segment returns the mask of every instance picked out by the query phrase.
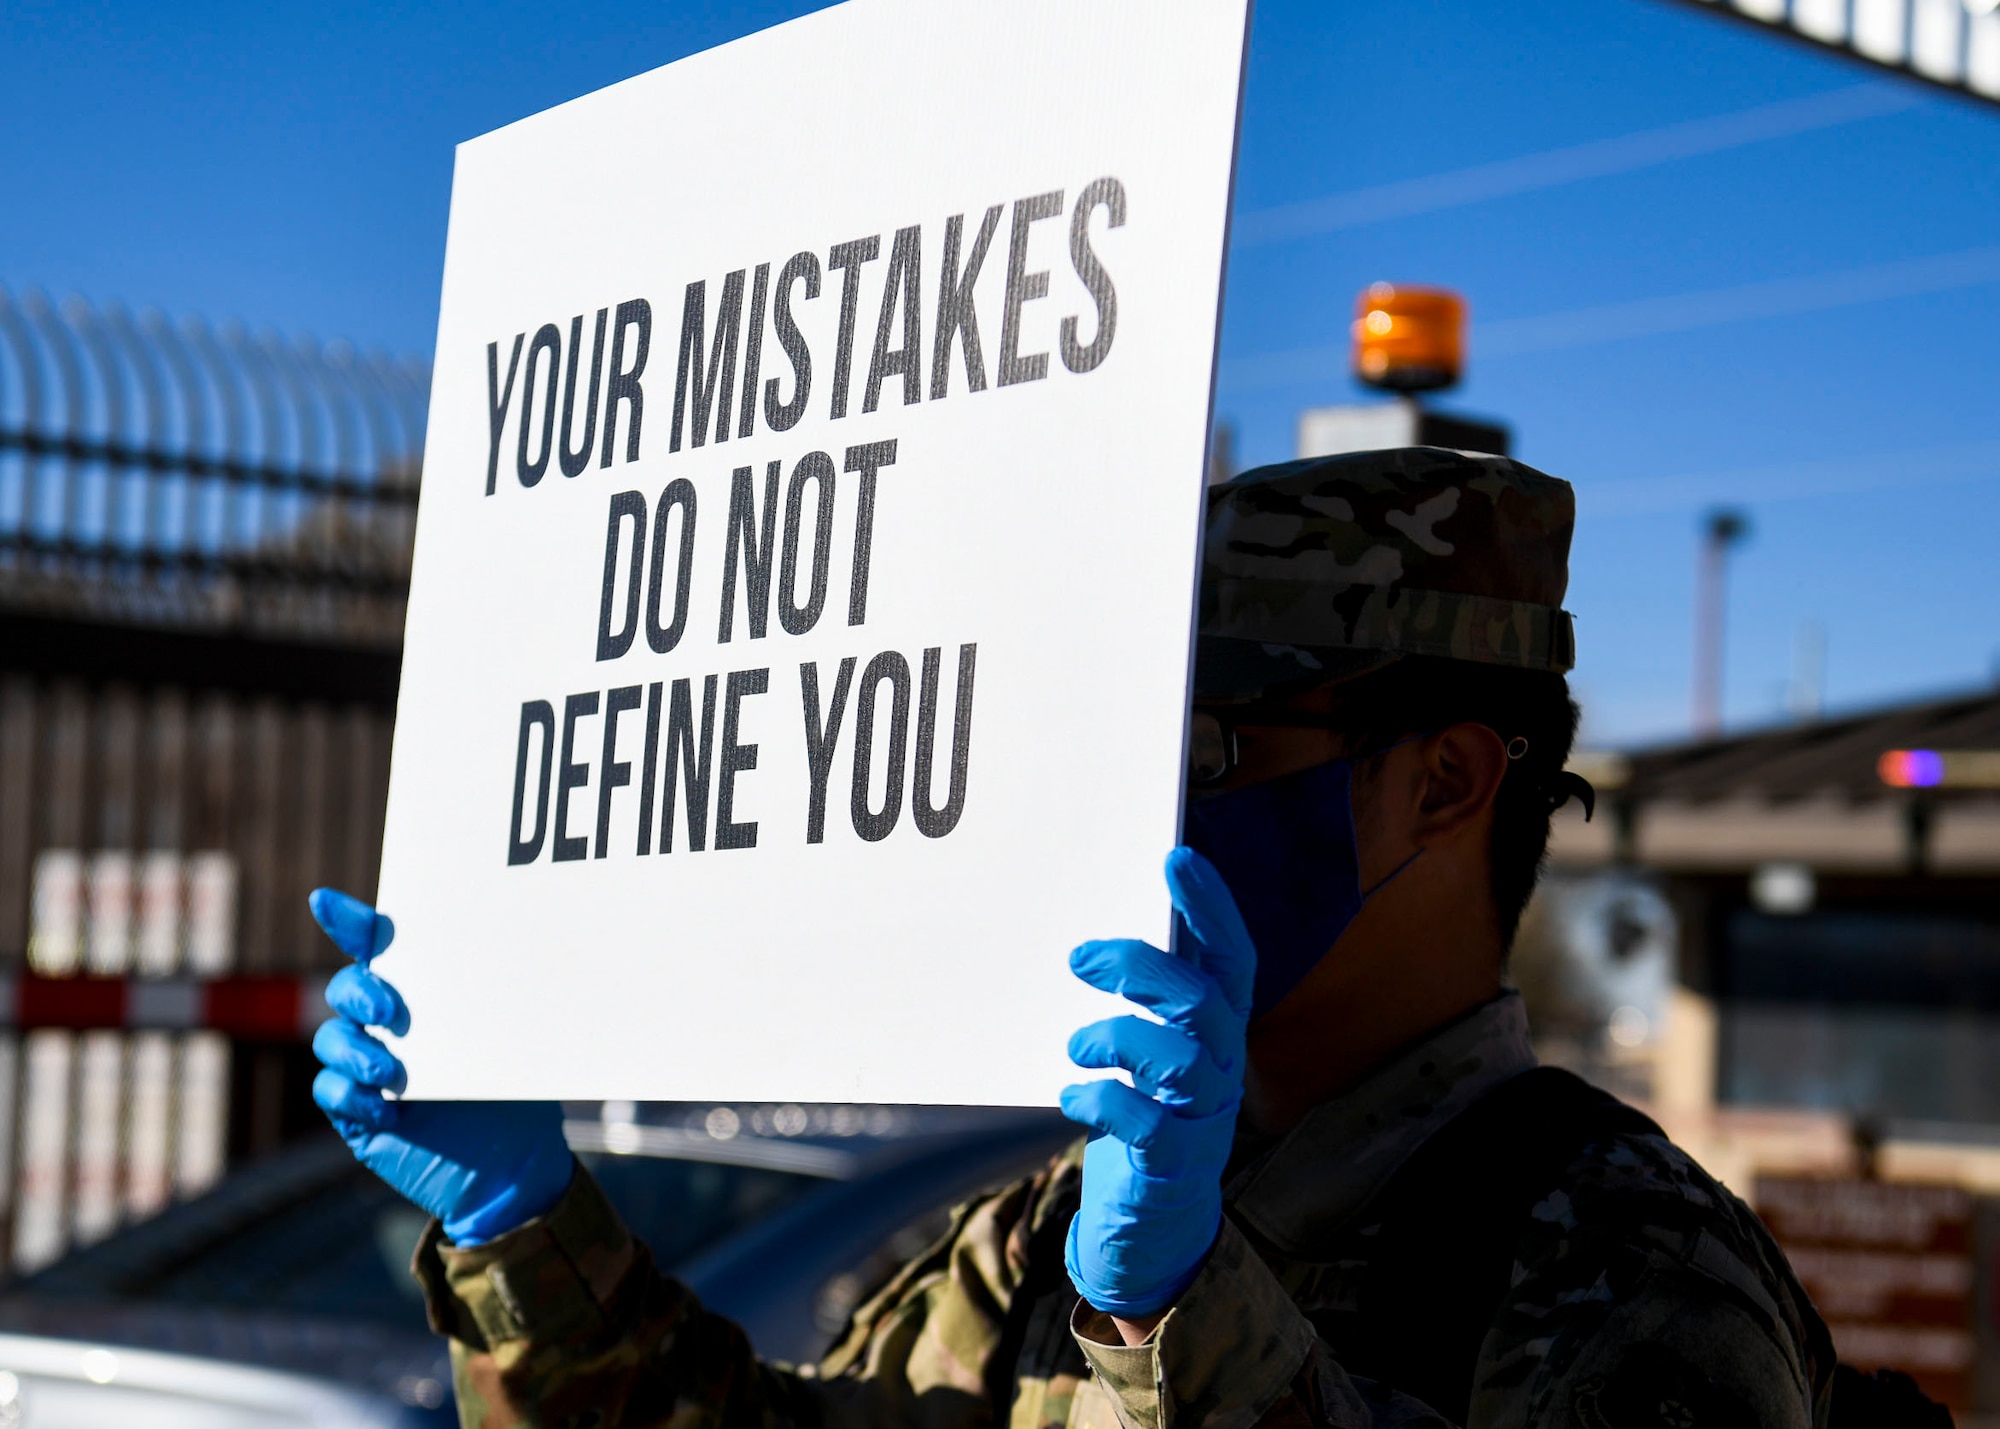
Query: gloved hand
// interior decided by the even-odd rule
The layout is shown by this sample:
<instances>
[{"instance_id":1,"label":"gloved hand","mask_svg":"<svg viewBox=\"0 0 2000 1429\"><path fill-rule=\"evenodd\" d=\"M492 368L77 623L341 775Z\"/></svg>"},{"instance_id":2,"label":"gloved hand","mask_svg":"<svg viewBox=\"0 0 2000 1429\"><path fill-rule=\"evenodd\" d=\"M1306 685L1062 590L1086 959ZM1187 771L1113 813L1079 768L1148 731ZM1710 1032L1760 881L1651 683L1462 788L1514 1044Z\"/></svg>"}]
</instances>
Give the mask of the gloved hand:
<instances>
[{"instance_id":1,"label":"gloved hand","mask_svg":"<svg viewBox=\"0 0 2000 1429\"><path fill-rule=\"evenodd\" d=\"M1255 970L1255 951L1227 885L1206 858L1183 846L1168 855L1165 877L1185 937L1179 957L1134 940L1085 943L1071 954L1071 969L1093 987L1119 993L1165 1020L1163 1024L1129 1015L1084 1027L1070 1039L1069 1054L1081 1067L1126 1069L1135 1085L1108 1080L1069 1086L1061 1097L1064 1114L1103 1133L1090 1141L1084 1154L1082 1204L1070 1227L1066 1257L1069 1274L1086 1301L1101 1311L1127 1319L1141 1319L1170 1306L1196 1277L1215 1240L1221 1217L1221 1177L1230 1154L1246 1064L1246 1034Z\"/></svg>"},{"instance_id":2,"label":"gloved hand","mask_svg":"<svg viewBox=\"0 0 2000 1429\"><path fill-rule=\"evenodd\" d=\"M563 1136L561 1107L555 1102L411 1102L387 1100L383 1092L400 1093L407 1081L403 1064L363 1028L381 1026L397 1036L408 1032L410 1014L399 992L366 966L393 940L392 920L349 895L322 887L309 896L309 908L321 927L358 965L338 971L327 987L327 1000L337 1015L318 1028L312 1047L324 1066L314 1081L313 1096L358 1159L392 1188L443 1222L445 1233L456 1245L478 1245L549 1211L567 1190L575 1164Z\"/></svg>"}]
</instances>

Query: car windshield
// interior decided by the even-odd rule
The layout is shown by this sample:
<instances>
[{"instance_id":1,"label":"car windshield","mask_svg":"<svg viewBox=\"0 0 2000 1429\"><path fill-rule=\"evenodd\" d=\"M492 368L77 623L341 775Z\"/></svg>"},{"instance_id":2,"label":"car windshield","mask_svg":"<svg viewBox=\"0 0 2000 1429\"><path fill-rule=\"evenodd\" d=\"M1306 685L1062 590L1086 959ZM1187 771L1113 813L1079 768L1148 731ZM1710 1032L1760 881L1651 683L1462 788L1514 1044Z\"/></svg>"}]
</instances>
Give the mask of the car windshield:
<instances>
[{"instance_id":1,"label":"car windshield","mask_svg":"<svg viewBox=\"0 0 2000 1429\"><path fill-rule=\"evenodd\" d=\"M407 1269L426 1217L358 1166L331 1182L155 1273L121 1287L130 1297L176 1303L357 1318L423 1328L419 1289ZM625 1220L666 1267L672 1267L824 1181L797 1172L649 1156L618 1156L579 1152Z\"/></svg>"}]
</instances>

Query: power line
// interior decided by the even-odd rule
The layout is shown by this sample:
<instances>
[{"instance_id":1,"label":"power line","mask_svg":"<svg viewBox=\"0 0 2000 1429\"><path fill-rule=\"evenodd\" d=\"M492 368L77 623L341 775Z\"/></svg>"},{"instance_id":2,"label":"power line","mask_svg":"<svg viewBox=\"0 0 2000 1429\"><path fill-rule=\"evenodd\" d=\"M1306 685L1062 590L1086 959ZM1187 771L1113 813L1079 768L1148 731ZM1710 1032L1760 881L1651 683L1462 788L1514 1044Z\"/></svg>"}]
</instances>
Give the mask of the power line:
<instances>
[{"instance_id":1,"label":"power line","mask_svg":"<svg viewBox=\"0 0 2000 1429\"><path fill-rule=\"evenodd\" d=\"M1239 214L1232 222L1231 247L1240 249L1296 239L1634 171L1681 160L1920 108L1922 98L1896 85L1867 83L1580 144Z\"/></svg>"}]
</instances>

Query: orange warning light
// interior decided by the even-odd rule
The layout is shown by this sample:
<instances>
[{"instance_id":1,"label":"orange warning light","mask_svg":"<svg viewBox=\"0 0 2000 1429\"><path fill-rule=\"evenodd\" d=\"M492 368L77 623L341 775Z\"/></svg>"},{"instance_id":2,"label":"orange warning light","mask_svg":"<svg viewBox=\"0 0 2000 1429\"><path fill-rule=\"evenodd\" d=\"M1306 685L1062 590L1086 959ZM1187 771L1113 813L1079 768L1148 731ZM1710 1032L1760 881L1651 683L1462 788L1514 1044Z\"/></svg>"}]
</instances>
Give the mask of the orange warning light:
<instances>
[{"instance_id":1,"label":"orange warning light","mask_svg":"<svg viewBox=\"0 0 2000 1429\"><path fill-rule=\"evenodd\" d=\"M1366 385L1397 392L1420 392L1450 387L1460 379L1463 363L1465 304L1460 295L1444 289L1375 282L1358 295L1353 330L1354 372Z\"/></svg>"}]
</instances>

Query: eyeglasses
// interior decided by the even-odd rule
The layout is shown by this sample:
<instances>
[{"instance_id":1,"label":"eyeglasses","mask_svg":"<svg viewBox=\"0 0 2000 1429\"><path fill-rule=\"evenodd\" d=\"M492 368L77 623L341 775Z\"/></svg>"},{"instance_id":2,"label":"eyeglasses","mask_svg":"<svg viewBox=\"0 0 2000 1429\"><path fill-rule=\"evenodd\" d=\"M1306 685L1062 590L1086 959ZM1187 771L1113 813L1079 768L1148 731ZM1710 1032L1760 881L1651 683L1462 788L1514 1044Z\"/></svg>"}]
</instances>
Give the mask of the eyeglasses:
<instances>
[{"instance_id":1,"label":"eyeglasses","mask_svg":"<svg viewBox=\"0 0 2000 1429\"><path fill-rule=\"evenodd\" d=\"M1191 785L1204 786L1222 781L1239 765L1238 729L1301 729L1339 731L1352 728L1352 719L1336 715L1284 709L1245 709L1223 713L1199 708L1192 715L1188 757L1188 778Z\"/></svg>"},{"instance_id":2,"label":"eyeglasses","mask_svg":"<svg viewBox=\"0 0 2000 1429\"><path fill-rule=\"evenodd\" d=\"M1246 708L1224 712L1198 708L1192 714L1188 752L1188 779L1191 786L1209 786L1225 779L1239 766L1238 729L1298 729L1352 732L1355 722L1351 715L1290 710ZM1352 751L1350 757L1371 758L1437 731L1433 729L1399 737L1392 742ZM1504 749L1510 765L1522 760L1529 751L1529 740L1522 735L1509 740Z\"/></svg>"}]
</instances>

